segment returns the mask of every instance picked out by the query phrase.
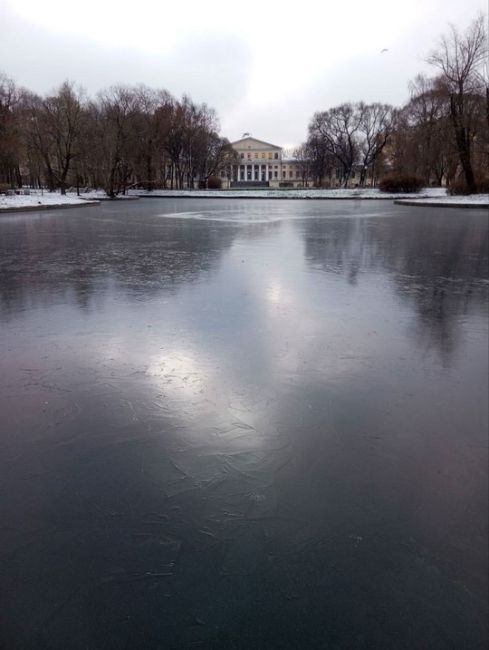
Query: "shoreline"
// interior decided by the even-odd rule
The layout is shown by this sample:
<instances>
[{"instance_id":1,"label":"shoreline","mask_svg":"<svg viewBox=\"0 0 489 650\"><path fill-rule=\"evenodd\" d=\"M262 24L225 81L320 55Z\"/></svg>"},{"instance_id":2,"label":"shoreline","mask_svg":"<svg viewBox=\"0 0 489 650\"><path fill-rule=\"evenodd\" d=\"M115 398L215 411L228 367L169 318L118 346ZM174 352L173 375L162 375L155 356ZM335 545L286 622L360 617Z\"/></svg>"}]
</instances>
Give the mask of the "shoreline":
<instances>
[{"instance_id":1,"label":"shoreline","mask_svg":"<svg viewBox=\"0 0 489 650\"><path fill-rule=\"evenodd\" d=\"M373 200L394 201L392 196L383 197L361 196L285 196L259 196L255 195L247 196L242 195L234 196L225 196L224 194L208 195L195 195L187 194L165 195L138 195L138 198L169 199L211 199L248 200L301 200L338 201L351 200L349 201L367 200L371 201Z\"/></svg>"},{"instance_id":2,"label":"shoreline","mask_svg":"<svg viewBox=\"0 0 489 650\"><path fill-rule=\"evenodd\" d=\"M454 208L481 209L489 209L489 202L480 203L460 202L448 202L425 200L421 199L417 200L411 199L399 199L392 202L397 205L401 205L419 207L431 207Z\"/></svg>"},{"instance_id":3,"label":"shoreline","mask_svg":"<svg viewBox=\"0 0 489 650\"><path fill-rule=\"evenodd\" d=\"M74 208L95 206L100 204L100 201L96 200L84 200L79 203L65 203L49 204L22 206L0 207L0 214L22 212L31 212L51 210L62 209L70 209Z\"/></svg>"},{"instance_id":4,"label":"shoreline","mask_svg":"<svg viewBox=\"0 0 489 650\"><path fill-rule=\"evenodd\" d=\"M217 199L240 200L257 200L328 201L392 201L393 204L420 207L437 207L479 209L485 209L489 208L489 202L473 202L450 200L451 201L434 200L430 197L425 196L418 199L410 198L401 198L397 199L391 195L387 196L299 196L295 195L289 196L258 196L255 194L249 196L241 195L226 196L224 192L215 195L207 194L202 195L181 193L179 194L140 194L136 196L141 199L147 198L156 199Z\"/></svg>"},{"instance_id":5,"label":"shoreline","mask_svg":"<svg viewBox=\"0 0 489 650\"><path fill-rule=\"evenodd\" d=\"M463 201L450 201L436 200L426 197L416 199L404 198L396 199L391 196L283 196L258 196L254 194L250 196L241 195L233 196L227 196L223 193L212 195L208 194L202 195L181 193L172 195L144 194L128 197L118 200L160 199L213 199L246 200L313 201L391 201L396 205L415 207L457 208L476 209L489 209L489 202L476 203ZM0 207L0 214L23 212L31 212L51 210L68 209L100 205L102 202L117 201L117 198L113 199L103 197L96 199L83 199L78 203L62 203L22 206Z\"/></svg>"}]
</instances>

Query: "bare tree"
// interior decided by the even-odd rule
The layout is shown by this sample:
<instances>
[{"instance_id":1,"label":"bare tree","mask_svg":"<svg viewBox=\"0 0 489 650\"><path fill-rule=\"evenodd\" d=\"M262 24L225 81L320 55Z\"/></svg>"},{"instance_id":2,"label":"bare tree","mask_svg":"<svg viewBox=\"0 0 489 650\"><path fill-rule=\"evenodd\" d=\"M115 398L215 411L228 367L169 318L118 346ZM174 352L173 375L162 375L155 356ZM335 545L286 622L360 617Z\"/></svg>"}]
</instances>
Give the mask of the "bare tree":
<instances>
[{"instance_id":1,"label":"bare tree","mask_svg":"<svg viewBox=\"0 0 489 650\"><path fill-rule=\"evenodd\" d=\"M308 143L304 143L293 150L292 155L293 158L296 162L297 169L299 172L302 184L304 187L308 187L312 175L314 163L314 151Z\"/></svg>"},{"instance_id":2,"label":"bare tree","mask_svg":"<svg viewBox=\"0 0 489 650\"><path fill-rule=\"evenodd\" d=\"M352 103L346 103L337 107L315 114L309 127L309 138L321 139L327 151L338 163L342 171L342 185L346 188L359 152L359 146L358 133L361 125L362 115Z\"/></svg>"},{"instance_id":3,"label":"bare tree","mask_svg":"<svg viewBox=\"0 0 489 650\"><path fill-rule=\"evenodd\" d=\"M330 153L323 138L317 133L310 131L306 145L310 158L310 171L313 181L316 186L321 187L326 181L331 187L333 170L336 163L335 159Z\"/></svg>"},{"instance_id":4,"label":"bare tree","mask_svg":"<svg viewBox=\"0 0 489 650\"><path fill-rule=\"evenodd\" d=\"M410 150L416 161L416 166L411 172L423 178L426 184L436 183L441 186L443 178L448 179L454 152L453 140L449 114L449 101L443 84L439 78L429 78L420 73L410 84L411 97L404 109L407 119L407 127L412 143Z\"/></svg>"},{"instance_id":5,"label":"bare tree","mask_svg":"<svg viewBox=\"0 0 489 650\"><path fill-rule=\"evenodd\" d=\"M166 90L154 90L143 85L135 87L136 103L133 127L134 131L133 144L134 151L132 151L134 174L139 185L145 185L147 190L152 190L157 183L161 182L160 173L160 153L164 146L165 124L161 117L163 107L170 102L172 98ZM164 171L162 180L164 184Z\"/></svg>"},{"instance_id":6,"label":"bare tree","mask_svg":"<svg viewBox=\"0 0 489 650\"><path fill-rule=\"evenodd\" d=\"M375 103L367 105L361 102L356 106L360 117L359 130L361 134L360 153L361 159L360 186L364 186L368 171L372 168L386 145L391 134L393 126L393 107L387 104Z\"/></svg>"},{"instance_id":7,"label":"bare tree","mask_svg":"<svg viewBox=\"0 0 489 650\"><path fill-rule=\"evenodd\" d=\"M198 165L197 170L198 175L201 185L206 189L208 181L211 176L218 176L225 171L230 174L233 164L239 164L239 159L238 154L231 146L228 139L220 137L215 131L202 131L199 144L197 145L196 160Z\"/></svg>"},{"instance_id":8,"label":"bare tree","mask_svg":"<svg viewBox=\"0 0 489 650\"><path fill-rule=\"evenodd\" d=\"M59 188L62 194L66 193L68 176L72 169L73 161L79 154L84 115L84 94L82 90L76 90L71 82L64 82L55 94L43 99L33 94L28 94L27 98L29 115L26 126L30 146L35 150L43 162L50 191Z\"/></svg>"},{"instance_id":9,"label":"bare tree","mask_svg":"<svg viewBox=\"0 0 489 650\"><path fill-rule=\"evenodd\" d=\"M135 126L139 108L137 92L132 88L124 86L115 86L99 94L97 103L92 105L92 122L96 136L100 167L98 174L103 180L103 186L109 196L114 197L121 192L125 193L133 171Z\"/></svg>"},{"instance_id":10,"label":"bare tree","mask_svg":"<svg viewBox=\"0 0 489 650\"><path fill-rule=\"evenodd\" d=\"M14 81L1 72L0 75L0 181L8 184L12 186L18 185L22 185L22 179L20 169L21 141L21 130L19 122L19 112L20 92Z\"/></svg>"},{"instance_id":11,"label":"bare tree","mask_svg":"<svg viewBox=\"0 0 489 650\"><path fill-rule=\"evenodd\" d=\"M438 48L434 50L428 58L428 62L440 70L449 97L450 117L455 139L458 155L468 192L476 192L476 183L472 161L472 146L475 135L474 113L476 105L481 103L476 99L485 94L489 103L489 92L483 81L483 67L487 54L487 38L484 15L480 15L470 25L462 35L452 24L448 34L441 37Z\"/></svg>"}]
</instances>

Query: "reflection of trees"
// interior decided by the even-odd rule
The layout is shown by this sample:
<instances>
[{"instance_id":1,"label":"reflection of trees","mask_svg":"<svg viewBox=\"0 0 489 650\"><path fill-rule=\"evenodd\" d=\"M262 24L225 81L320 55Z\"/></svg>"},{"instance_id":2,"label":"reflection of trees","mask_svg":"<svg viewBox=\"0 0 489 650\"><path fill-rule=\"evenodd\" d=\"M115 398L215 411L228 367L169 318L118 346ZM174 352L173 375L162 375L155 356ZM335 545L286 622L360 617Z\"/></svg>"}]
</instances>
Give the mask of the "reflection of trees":
<instances>
[{"instance_id":1,"label":"reflection of trees","mask_svg":"<svg viewBox=\"0 0 489 650\"><path fill-rule=\"evenodd\" d=\"M418 317L416 337L429 348L432 344L438 348L444 360L448 361L456 346L458 319L473 309L486 310L488 265L488 234L486 222L477 215L464 213L461 217L429 211L411 214L405 218L306 220L300 224L304 237L306 258L311 266L328 272L344 275L350 283L357 283L359 276L365 272L386 271L392 275L396 289L401 298L414 306Z\"/></svg>"},{"instance_id":2,"label":"reflection of trees","mask_svg":"<svg viewBox=\"0 0 489 650\"><path fill-rule=\"evenodd\" d=\"M135 298L144 299L163 290L170 290L182 282L195 280L203 274L213 272L224 250L230 246L236 235L236 229L223 226L212 228L207 221L156 218L154 212L135 217L124 206L120 216L114 211L111 219L93 218L93 212L52 218L14 220L2 223L2 237L0 241L0 303L5 313L19 310L33 302L46 305L70 299L69 294L74 294L79 307L85 310L115 282L117 291L125 291Z\"/></svg>"},{"instance_id":3,"label":"reflection of trees","mask_svg":"<svg viewBox=\"0 0 489 650\"><path fill-rule=\"evenodd\" d=\"M434 220L419 220L403 236L404 246L399 241L388 262L396 271L396 287L403 297L415 305L418 316L416 335L427 348L434 344L439 348L444 361L448 362L456 347L459 317L465 315L473 308L486 309L487 291L488 235L484 220L464 217L447 223L447 217Z\"/></svg>"},{"instance_id":4,"label":"reflection of trees","mask_svg":"<svg viewBox=\"0 0 489 650\"><path fill-rule=\"evenodd\" d=\"M364 267L363 258L369 247L365 246L367 235L368 222L364 220L341 218L337 220L329 220L325 222L320 220L306 220L302 226L306 245L305 256L310 265L318 269L337 274L345 274L351 284L356 284L360 270Z\"/></svg>"}]
</instances>

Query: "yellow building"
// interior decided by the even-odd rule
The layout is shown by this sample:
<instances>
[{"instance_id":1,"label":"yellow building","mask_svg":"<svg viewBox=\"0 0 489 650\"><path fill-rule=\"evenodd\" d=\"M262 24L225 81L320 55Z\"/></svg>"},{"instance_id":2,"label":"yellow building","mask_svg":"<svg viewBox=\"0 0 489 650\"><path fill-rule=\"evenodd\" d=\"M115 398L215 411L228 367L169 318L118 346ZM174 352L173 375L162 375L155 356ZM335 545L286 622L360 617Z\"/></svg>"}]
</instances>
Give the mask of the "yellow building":
<instances>
[{"instance_id":1,"label":"yellow building","mask_svg":"<svg viewBox=\"0 0 489 650\"><path fill-rule=\"evenodd\" d=\"M284 158L282 147L256 139L246 134L243 138L230 144L239 156L239 163L234 165L227 173L223 174L223 187L293 187L302 186L303 182L297 161Z\"/></svg>"}]
</instances>

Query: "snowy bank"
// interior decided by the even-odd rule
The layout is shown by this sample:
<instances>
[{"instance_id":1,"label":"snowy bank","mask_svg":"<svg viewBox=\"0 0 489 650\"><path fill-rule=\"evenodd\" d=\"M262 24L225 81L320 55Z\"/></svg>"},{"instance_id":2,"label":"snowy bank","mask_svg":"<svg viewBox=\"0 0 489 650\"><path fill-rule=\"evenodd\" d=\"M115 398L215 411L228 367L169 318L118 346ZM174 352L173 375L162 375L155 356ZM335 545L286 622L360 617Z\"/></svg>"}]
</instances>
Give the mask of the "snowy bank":
<instances>
[{"instance_id":1,"label":"snowy bank","mask_svg":"<svg viewBox=\"0 0 489 650\"><path fill-rule=\"evenodd\" d=\"M61 195L60 193L35 191L31 190L29 194L0 195L0 212L27 211L32 211L44 209L76 207L98 204L98 201L84 199L75 195Z\"/></svg>"},{"instance_id":2,"label":"snowy bank","mask_svg":"<svg viewBox=\"0 0 489 650\"><path fill-rule=\"evenodd\" d=\"M416 194L410 193L388 193L372 188L362 189L280 189L220 190L155 190L150 192L138 190L131 191L136 195L142 198L198 198L239 199L283 199L348 200L394 200L395 204L406 205L442 207L467 207L480 208L489 207L489 194L484 194L461 196L453 196L447 195L446 188L425 188Z\"/></svg>"},{"instance_id":3,"label":"snowy bank","mask_svg":"<svg viewBox=\"0 0 489 650\"><path fill-rule=\"evenodd\" d=\"M104 190L93 190L86 192L81 192L79 198L86 200L107 201L130 200L137 200L139 197L135 194L118 195L114 197L109 197ZM68 193L69 196L77 196L73 193Z\"/></svg>"},{"instance_id":4,"label":"snowy bank","mask_svg":"<svg viewBox=\"0 0 489 650\"><path fill-rule=\"evenodd\" d=\"M394 203L401 205L417 206L440 207L454 207L477 208L489 208L489 194L473 194L471 195L449 196L448 195L437 197L424 198L420 197L395 200Z\"/></svg>"},{"instance_id":5,"label":"snowy bank","mask_svg":"<svg viewBox=\"0 0 489 650\"><path fill-rule=\"evenodd\" d=\"M362 189L282 189L274 190L270 189L238 190L176 190L132 191L141 198L215 198L224 199L229 198L250 199L317 199L324 200L353 199L388 200L404 198L437 198L446 196L446 190L442 188L426 188L418 194L399 194L381 192L377 189L366 188Z\"/></svg>"}]
</instances>

